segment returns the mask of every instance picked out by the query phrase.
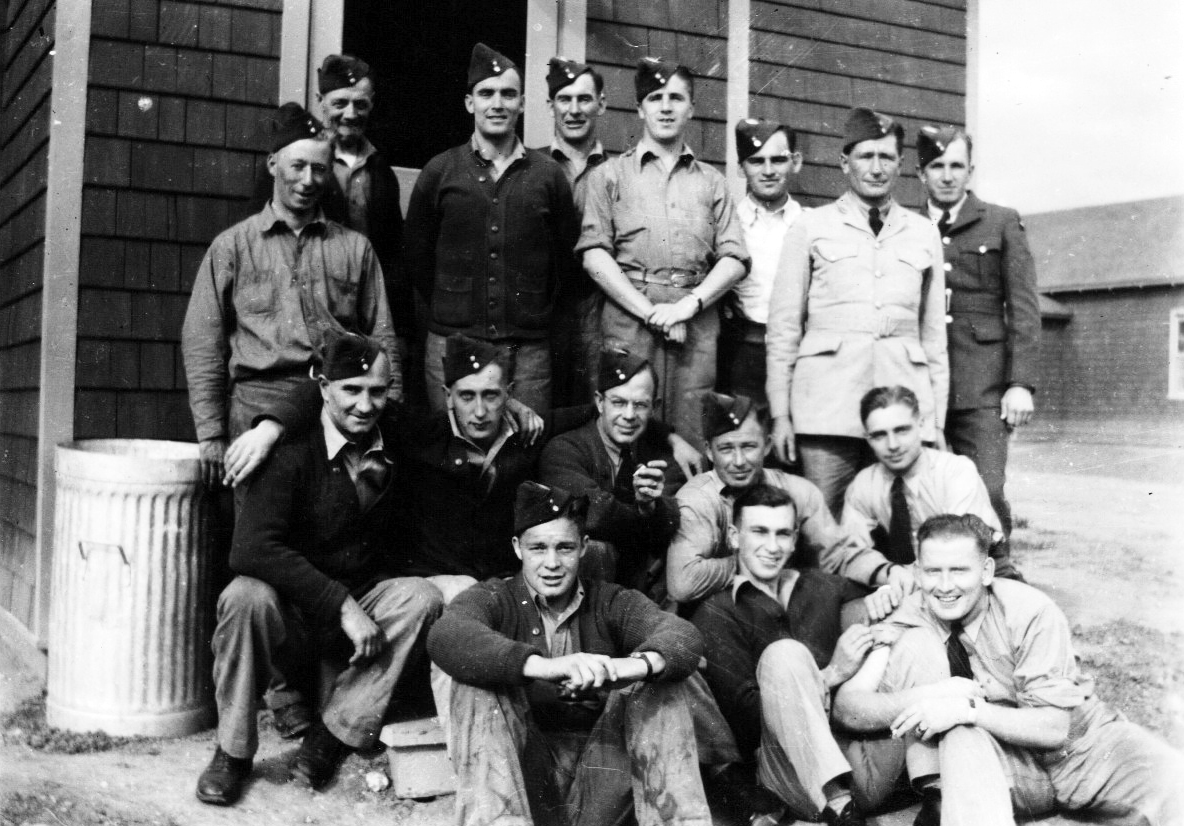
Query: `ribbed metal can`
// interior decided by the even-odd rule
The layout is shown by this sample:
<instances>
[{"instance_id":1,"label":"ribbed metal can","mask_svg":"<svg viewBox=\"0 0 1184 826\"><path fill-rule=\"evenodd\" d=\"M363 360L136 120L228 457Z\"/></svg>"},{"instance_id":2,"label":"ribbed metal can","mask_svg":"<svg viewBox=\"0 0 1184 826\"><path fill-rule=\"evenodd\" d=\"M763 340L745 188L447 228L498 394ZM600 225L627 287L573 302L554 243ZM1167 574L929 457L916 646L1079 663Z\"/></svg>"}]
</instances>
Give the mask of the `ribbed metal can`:
<instances>
[{"instance_id":1,"label":"ribbed metal can","mask_svg":"<svg viewBox=\"0 0 1184 826\"><path fill-rule=\"evenodd\" d=\"M74 731L103 731L113 735L180 736L204 729L216 720L211 687L210 503L200 479L197 445L170 441L105 439L72 442L57 446L54 550L48 642L47 719L51 726Z\"/></svg>"}]
</instances>

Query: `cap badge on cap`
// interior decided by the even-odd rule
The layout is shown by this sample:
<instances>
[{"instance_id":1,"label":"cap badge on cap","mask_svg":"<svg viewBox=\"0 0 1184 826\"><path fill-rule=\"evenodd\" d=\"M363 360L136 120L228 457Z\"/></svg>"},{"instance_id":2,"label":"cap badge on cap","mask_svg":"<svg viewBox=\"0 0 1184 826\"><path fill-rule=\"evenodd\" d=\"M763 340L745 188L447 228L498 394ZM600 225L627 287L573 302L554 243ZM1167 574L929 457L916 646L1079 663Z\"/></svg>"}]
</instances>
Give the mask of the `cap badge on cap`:
<instances>
[{"instance_id":1,"label":"cap badge on cap","mask_svg":"<svg viewBox=\"0 0 1184 826\"><path fill-rule=\"evenodd\" d=\"M728 416L729 420L739 429L741 422L737 417L734 412L729 411Z\"/></svg>"},{"instance_id":2,"label":"cap badge on cap","mask_svg":"<svg viewBox=\"0 0 1184 826\"><path fill-rule=\"evenodd\" d=\"M496 60L491 61L491 66L492 70L496 73L500 73L502 70L499 62L495 59Z\"/></svg>"},{"instance_id":3,"label":"cap badge on cap","mask_svg":"<svg viewBox=\"0 0 1184 826\"><path fill-rule=\"evenodd\" d=\"M628 377L624 371L617 369L616 374L617 378L621 381L625 381Z\"/></svg>"}]
</instances>

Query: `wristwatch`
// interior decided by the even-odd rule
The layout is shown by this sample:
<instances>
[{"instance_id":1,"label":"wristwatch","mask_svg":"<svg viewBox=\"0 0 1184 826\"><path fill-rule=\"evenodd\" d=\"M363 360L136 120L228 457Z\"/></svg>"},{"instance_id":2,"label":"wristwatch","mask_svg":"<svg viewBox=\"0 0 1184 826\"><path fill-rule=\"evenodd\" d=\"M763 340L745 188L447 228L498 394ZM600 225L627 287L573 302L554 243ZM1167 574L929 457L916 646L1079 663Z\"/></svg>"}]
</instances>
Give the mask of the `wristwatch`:
<instances>
[{"instance_id":1,"label":"wristwatch","mask_svg":"<svg viewBox=\"0 0 1184 826\"><path fill-rule=\"evenodd\" d=\"M638 651L634 651L628 656L631 658L640 660L644 662L646 667L646 675L643 679L643 681L648 681L652 679L654 675L654 670L651 662L644 652Z\"/></svg>"},{"instance_id":2,"label":"wristwatch","mask_svg":"<svg viewBox=\"0 0 1184 826\"><path fill-rule=\"evenodd\" d=\"M969 725L975 725L977 718L977 707L975 698L971 697L969 699L968 697L970 710L966 724Z\"/></svg>"}]
</instances>

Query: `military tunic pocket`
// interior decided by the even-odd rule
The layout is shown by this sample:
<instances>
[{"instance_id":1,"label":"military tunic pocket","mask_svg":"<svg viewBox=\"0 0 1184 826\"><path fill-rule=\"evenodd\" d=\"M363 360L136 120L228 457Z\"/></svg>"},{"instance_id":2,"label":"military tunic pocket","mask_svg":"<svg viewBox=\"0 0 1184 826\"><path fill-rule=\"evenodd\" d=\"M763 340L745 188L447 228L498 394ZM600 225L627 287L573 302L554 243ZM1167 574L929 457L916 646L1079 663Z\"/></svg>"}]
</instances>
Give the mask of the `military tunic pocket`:
<instances>
[{"instance_id":1,"label":"military tunic pocket","mask_svg":"<svg viewBox=\"0 0 1184 826\"><path fill-rule=\"evenodd\" d=\"M269 270L247 270L239 273L236 277L234 291L234 308L239 315L257 315L272 314L278 311L277 284L279 275Z\"/></svg>"}]
</instances>

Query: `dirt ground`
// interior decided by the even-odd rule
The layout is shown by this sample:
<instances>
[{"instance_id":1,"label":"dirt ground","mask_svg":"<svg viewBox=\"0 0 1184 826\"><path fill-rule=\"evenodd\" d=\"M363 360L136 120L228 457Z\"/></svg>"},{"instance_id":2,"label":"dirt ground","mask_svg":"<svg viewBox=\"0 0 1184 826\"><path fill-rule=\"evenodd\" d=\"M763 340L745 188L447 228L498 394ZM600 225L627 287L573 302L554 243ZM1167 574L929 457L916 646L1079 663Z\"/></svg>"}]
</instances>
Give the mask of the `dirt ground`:
<instances>
[{"instance_id":1,"label":"dirt ground","mask_svg":"<svg viewBox=\"0 0 1184 826\"><path fill-rule=\"evenodd\" d=\"M1069 616L1084 668L1098 676L1099 693L1114 705L1184 748L1184 448L1131 445L1102 447L1084 441L1019 443L1014 447L1009 492L1016 514L1015 556L1030 582L1053 595ZM0 730L0 826L222 826L226 824L404 824L441 826L452 821L452 797L418 803L367 790L364 774L387 768L386 756L349 758L336 782L320 795L295 788L286 783L287 764L296 749L264 726L255 775L241 803L229 809L206 806L195 800L192 787L213 750L212 731L176 740L137 741L98 753L62 754L28 746L31 722L18 716ZM22 659L0 644L0 716L39 688L39 675L14 665ZM910 811L874 819L877 826L912 823ZM1054 818L1045 824L1070 822Z\"/></svg>"}]
</instances>

